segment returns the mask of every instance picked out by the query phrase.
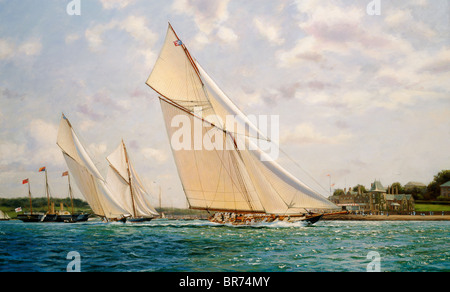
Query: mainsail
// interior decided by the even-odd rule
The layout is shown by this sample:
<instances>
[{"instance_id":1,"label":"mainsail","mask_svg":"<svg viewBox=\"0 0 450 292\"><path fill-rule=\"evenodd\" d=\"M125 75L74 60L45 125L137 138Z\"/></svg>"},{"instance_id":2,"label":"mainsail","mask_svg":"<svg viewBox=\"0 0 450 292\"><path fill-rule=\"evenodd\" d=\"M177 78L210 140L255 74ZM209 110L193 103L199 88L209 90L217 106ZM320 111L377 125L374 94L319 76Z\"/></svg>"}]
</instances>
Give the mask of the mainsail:
<instances>
[{"instance_id":1,"label":"mainsail","mask_svg":"<svg viewBox=\"0 0 450 292\"><path fill-rule=\"evenodd\" d=\"M131 162L123 140L116 150L112 154L107 157L109 164L109 169L107 178L107 182L110 187L116 191L117 199L128 212L133 215L133 218L138 218L143 217L152 218L159 215L157 211L151 206L149 195L137 174Z\"/></svg>"},{"instance_id":2,"label":"mainsail","mask_svg":"<svg viewBox=\"0 0 450 292\"><path fill-rule=\"evenodd\" d=\"M173 140L178 133L174 120L181 117L190 124L190 137L183 136L185 145L179 149L172 148L179 175L186 195L191 208L216 211L280 214L285 215L304 214L306 209L334 209L338 207L299 180L274 161L270 159L262 159L266 154L253 142L255 137L271 143L261 132L234 104L205 71L192 57L169 23L164 45L147 83L154 90L159 94L161 106L169 138ZM198 137L214 138L215 146L211 149L205 146L198 148L195 142ZM233 125L231 129L225 122L229 116L233 116L240 126ZM198 134L195 124L200 122L202 131Z\"/></svg>"},{"instance_id":3,"label":"mainsail","mask_svg":"<svg viewBox=\"0 0 450 292\"><path fill-rule=\"evenodd\" d=\"M117 197L109 187L91 159L84 147L80 142L70 123L63 114L62 116L58 132L57 144L61 149L69 169L79 189L89 204L95 214L108 219L120 219L131 214L121 204L116 198Z\"/></svg>"}]
</instances>

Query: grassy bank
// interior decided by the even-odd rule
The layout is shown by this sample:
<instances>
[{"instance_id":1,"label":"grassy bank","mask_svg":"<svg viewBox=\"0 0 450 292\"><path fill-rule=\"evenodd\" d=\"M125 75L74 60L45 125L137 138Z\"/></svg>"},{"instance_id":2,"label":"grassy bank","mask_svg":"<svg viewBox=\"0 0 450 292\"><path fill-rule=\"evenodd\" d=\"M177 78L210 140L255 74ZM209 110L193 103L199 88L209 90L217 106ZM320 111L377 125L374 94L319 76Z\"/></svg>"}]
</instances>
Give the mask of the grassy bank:
<instances>
[{"instance_id":1,"label":"grassy bank","mask_svg":"<svg viewBox=\"0 0 450 292\"><path fill-rule=\"evenodd\" d=\"M444 204L434 204L418 203L420 204L416 204L415 207L416 212L428 212L430 211L435 212L450 211L450 205Z\"/></svg>"},{"instance_id":2,"label":"grassy bank","mask_svg":"<svg viewBox=\"0 0 450 292\"><path fill-rule=\"evenodd\" d=\"M8 214L12 219L16 218L18 213L14 212L16 208L21 207L24 212L30 212L30 205L29 198L12 198L10 199L0 198L0 210ZM40 213L38 212L44 213L48 211L48 203L47 198L33 198L32 202L33 206L33 212ZM87 202L80 199L73 199L74 207L74 213L93 213ZM62 202L64 206L64 210L71 212L72 208L71 201L67 198L63 199L57 198L52 198L51 201L55 203L55 210L60 210L60 205Z\"/></svg>"}]
</instances>

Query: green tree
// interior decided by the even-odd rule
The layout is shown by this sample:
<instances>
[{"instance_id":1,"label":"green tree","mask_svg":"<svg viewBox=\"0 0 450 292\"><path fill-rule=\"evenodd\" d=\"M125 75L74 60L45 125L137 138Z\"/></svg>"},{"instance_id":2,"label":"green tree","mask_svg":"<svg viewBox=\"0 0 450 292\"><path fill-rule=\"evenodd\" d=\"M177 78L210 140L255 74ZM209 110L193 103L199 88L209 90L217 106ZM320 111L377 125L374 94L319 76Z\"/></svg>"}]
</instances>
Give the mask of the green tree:
<instances>
[{"instance_id":1,"label":"green tree","mask_svg":"<svg viewBox=\"0 0 450 292\"><path fill-rule=\"evenodd\" d=\"M427 189L423 187L419 187L415 186L415 187L408 189L407 193L412 195L415 200L422 200L425 198L427 191Z\"/></svg>"},{"instance_id":2,"label":"green tree","mask_svg":"<svg viewBox=\"0 0 450 292\"><path fill-rule=\"evenodd\" d=\"M443 170L438 173L438 174L434 176L434 180L427 186L427 190L425 195L425 199L430 200L435 200L439 195L440 197L440 185L441 185L449 181L450 181L450 170Z\"/></svg>"},{"instance_id":3,"label":"green tree","mask_svg":"<svg viewBox=\"0 0 450 292\"><path fill-rule=\"evenodd\" d=\"M400 184L402 183L396 182L392 184L391 187L393 191L392 191L395 195L395 191L397 187L398 189L398 193L400 194L404 194L405 192L404 187Z\"/></svg>"},{"instance_id":4,"label":"green tree","mask_svg":"<svg viewBox=\"0 0 450 292\"><path fill-rule=\"evenodd\" d=\"M358 187L360 187L361 191L361 193L366 193L367 191L365 187L365 186L359 184L357 185L354 187L353 187L352 191L356 192L358 191Z\"/></svg>"},{"instance_id":5,"label":"green tree","mask_svg":"<svg viewBox=\"0 0 450 292\"><path fill-rule=\"evenodd\" d=\"M337 196L345 194L343 193L345 192L341 189L336 189L335 191L334 189L333 196Z\"/></svg>"}]
</instances>

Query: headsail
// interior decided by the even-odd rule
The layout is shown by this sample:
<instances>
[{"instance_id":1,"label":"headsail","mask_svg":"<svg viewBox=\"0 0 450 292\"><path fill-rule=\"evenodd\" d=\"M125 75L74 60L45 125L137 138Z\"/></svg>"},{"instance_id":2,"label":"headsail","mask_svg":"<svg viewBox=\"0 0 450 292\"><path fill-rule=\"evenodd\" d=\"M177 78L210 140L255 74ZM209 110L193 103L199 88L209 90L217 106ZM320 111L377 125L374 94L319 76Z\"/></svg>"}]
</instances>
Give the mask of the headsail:
<instances>
[{"instance_id":1,"label":"headsail","mask_svg":"<svg viewBox=\"0 0 450 292\"><path fill-rule=\"evenodd\" d=\"M113 219L117 219L129 215L129 212L117 201L113 192L108 186L86 151L84 147L80 142L71 125L67 118L63 114L60 124L58 132L57 144L61 149L69 169L79 189L91 207L94 213L100 216Z\"/></svg>"},{"instance_id":2,"label":"headsail","mask_svg":"<svg viewBox=\"0 0 450 292\"><path fill-rule=\"evenodd\" d=\"M188 117L191 127L188 149L172 149L185 193L192 208L225 211L262 212L276 214L295 214L304 213L305 209L332 209L338 207L300 181L274 161L260 161L261 156L265 153L256 145L252 144L250 137L254 136L270 141L261 132L234 104L206 73L204 69L193 59L186 47L180 40L169 23L169 26L164 45L147 84L160 95L162 109L170 140L176 131L171 124L176 116ZM195 133L194 124L199 122L203 124L201 137L209 136L222 137L221 147L213 149L196 149L193 141L199 133ZM227 129L228 125L223 123L230 114L241 125L237 128Z\"/></svg>"},{"instance_id":3,"label":"headsail","mask_svg":"<svg viewBox=\"0 0 450 292\"><path fill-rule=\"evenodd\" d=\"M160 215L150 204L149 195L137 174L131 162L124 142L122 142L114 152L106 158L110 164L107 179L108 185L116 190L117 199L126 210L136 218L139 217L152 217Z\"/></svg>"}]
</instances>

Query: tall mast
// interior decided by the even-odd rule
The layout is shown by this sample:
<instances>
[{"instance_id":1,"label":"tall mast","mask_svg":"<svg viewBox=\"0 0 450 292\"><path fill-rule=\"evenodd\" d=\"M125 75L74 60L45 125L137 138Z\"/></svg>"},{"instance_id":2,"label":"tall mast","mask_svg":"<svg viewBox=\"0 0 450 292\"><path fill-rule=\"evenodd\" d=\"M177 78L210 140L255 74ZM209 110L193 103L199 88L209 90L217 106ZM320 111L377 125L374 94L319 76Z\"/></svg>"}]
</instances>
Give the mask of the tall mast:
<instances>
[{"instance_id":1,"label":"tall mast","mask_svg":"<svg viewBox=\"0 0 450 292\"><path fill-rule=\"evenodd\" d=\"M159 184L159 206L161 211L162 209L162 199L161 195L162 195L161 187Z\"/></svg>"},{"instance_id":2,"label":"tall mast","mask_svg":"<svg viewBox=\"0 0 450 292\"><path fill-rule=\"evenodd\" d=\"M30 183L29 179L27 179L28 183L29 196L30 204L30 209L31 215L33 215L32 202L31 192Z\"/></svg>"},{"instance_id":3,"label":"tall mast","mask_svg":"<svg viewBox=\"0 0 450 292\"><path fill-rule=\"evenodd\" d=\"M71 201L72 215L74 214L74 207L73 198L71 185L70 180L70 174L66 175L68 176L69 192L69 196Z\"/></svg>"},{"instance_id":4,"label":"tall mast","mask_svg":"<svg viewBox=\"0 0 450 292\"><path fill-rule=\"evenodd\" d=\"M50 207L50 201L49 190L48 181L47 170L45 167L45 173L46 189L46 193L48 204L48 212L51 213L52 213Z\"/></svg>"},{"instance_id":5,"label":"tall mast","mask_svg":"<svg viewBox=\"0 0 450 292\"><path fill-rule=\"evenodd\" d=\"M134 196L133 191L131 179L131 175L130 171L129 162L128 156L125 144L123 140L122 141L122 146L123 144L124 151L127 167L127 172L129 181L128 182L130 189L130 193L132 201L133 211L135 219L137 216L136 212Z\"/></svg>"}]
</instances>

